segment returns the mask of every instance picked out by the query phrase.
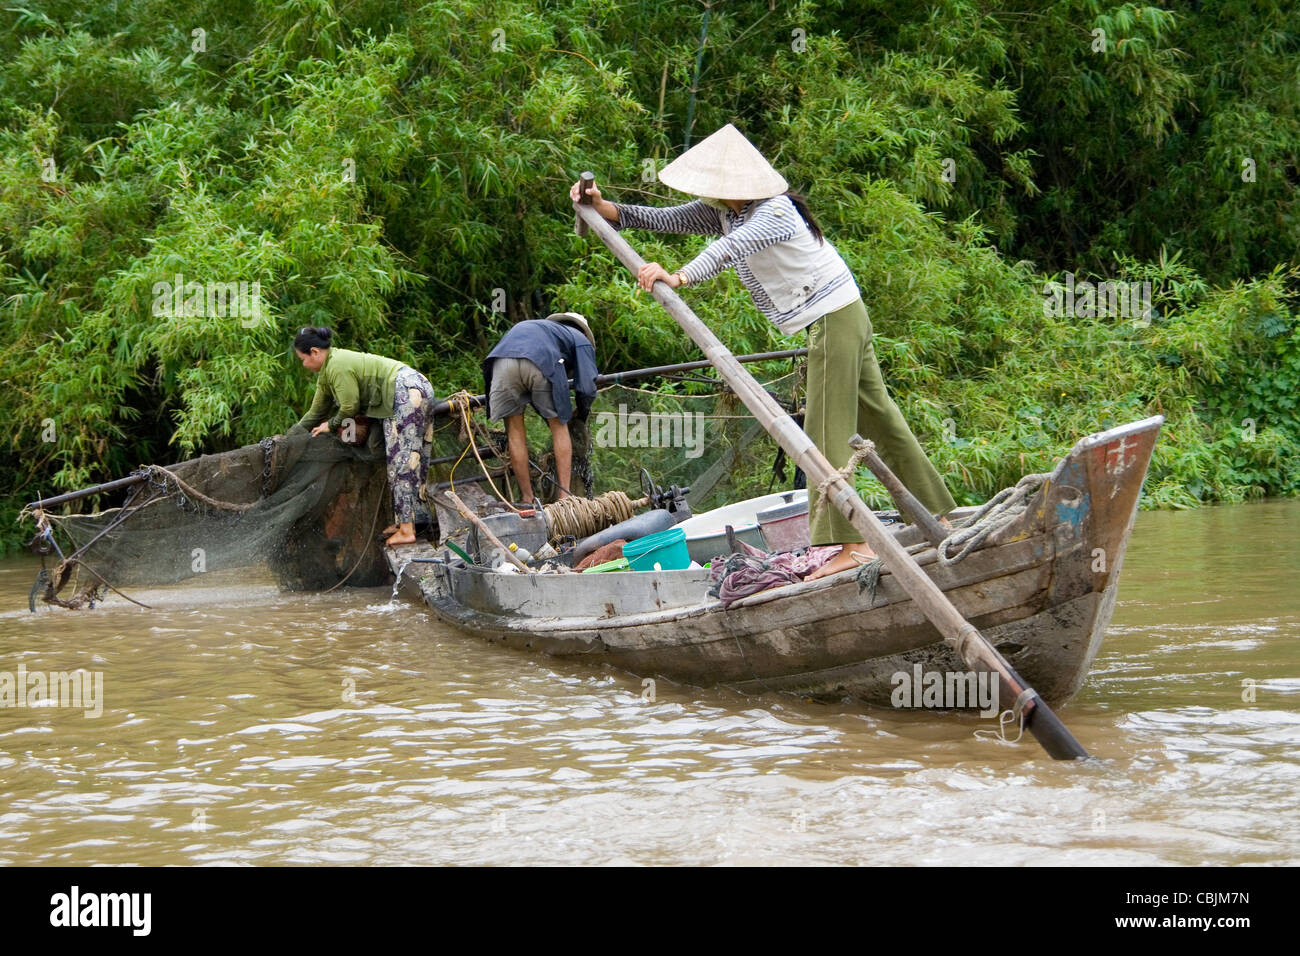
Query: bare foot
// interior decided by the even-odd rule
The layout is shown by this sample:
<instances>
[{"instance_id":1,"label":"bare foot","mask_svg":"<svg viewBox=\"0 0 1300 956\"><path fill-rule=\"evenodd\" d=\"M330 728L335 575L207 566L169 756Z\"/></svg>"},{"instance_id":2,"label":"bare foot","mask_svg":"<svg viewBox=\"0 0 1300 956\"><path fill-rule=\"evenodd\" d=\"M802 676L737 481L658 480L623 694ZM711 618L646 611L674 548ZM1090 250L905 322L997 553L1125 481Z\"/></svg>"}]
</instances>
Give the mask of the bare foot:
<instances>
[{"instance_id":1,"label":"bare foot","mask_svg":"<svg viewBox=\"0 0 1300 956\"><path fill-rule=\"evenodd\" d=\"M397 525L389 525L383 530L382 535L387 536L391 536L399 530Z\"/></svg>"},{"instance_id":2,"label":"bare foot","mask_svg":"<svg viewBox=\"0 0 1300 956\"><path fill-rule=\"evenodd\" d=\"M869 560L876 556L869 546L864 543L844 545L839 553L824 565L804 578L805 581L818 579L860 566L860 561L855 559L855 555L859 555L864 560Z\"/></svg>"},{"instance_id":3,"label":"bare foot","mask_svg":"<svg viewBox=\"0 0 1300 956\"><path fill-rule=\"evenodd\" d=\"M399 529L385 541L385 546L390 547L415 543L416 539L413 532L403 532Z\"/></svg>"}]
</instances>

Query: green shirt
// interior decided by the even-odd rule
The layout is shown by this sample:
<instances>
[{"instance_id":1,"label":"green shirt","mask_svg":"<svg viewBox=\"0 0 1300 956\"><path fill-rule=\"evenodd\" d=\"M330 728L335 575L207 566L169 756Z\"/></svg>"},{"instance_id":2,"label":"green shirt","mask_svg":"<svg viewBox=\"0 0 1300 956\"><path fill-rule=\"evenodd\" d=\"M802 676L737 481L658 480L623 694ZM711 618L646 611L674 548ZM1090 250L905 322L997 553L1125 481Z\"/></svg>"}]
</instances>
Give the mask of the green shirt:
<instances>
[{"instance_id":1,"label":"green shirt","mask_svg":"<svg viewBox=\"0 0 1300 956\"><path fill-rule=\"evenodd\" d=\"M330 428L337 428L343 420L364 415L378 420L394 416L395 379L398 371L405 363L377 355L332 347L328 350L325 363L318 373L318 382L311 407L298 423L310 430L329 417Z\"/></svg>"}]
</instances>

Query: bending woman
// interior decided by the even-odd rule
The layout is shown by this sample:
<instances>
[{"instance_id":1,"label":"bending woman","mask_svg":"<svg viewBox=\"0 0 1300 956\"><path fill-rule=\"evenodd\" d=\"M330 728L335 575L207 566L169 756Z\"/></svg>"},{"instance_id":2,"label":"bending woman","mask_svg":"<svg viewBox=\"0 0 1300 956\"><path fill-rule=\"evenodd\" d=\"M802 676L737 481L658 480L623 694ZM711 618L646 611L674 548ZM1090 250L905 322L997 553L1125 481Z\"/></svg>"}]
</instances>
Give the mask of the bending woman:
<instances>
[{"instance_id":1,"label":"bending woman","mask_svg":"<svg viewBox=\"0 0 1300 956\"><path fill-rule=\"evenodd\" d=\"M720 235L701 254L673 274L652 261L639 270L638 283L648 291L661 279L674 289L705 282L727 268L735 268L757 307L787 336L808 329L809 346L805 431L833 466L843 468L851 454L848 442L855 431L872 440L881 456L909 490L930 510L941 517L956 504L887 392L872 348L872 326L852 273L836 250L825 240L806 203L733 125L728 124L662 169L658 176L666 186L701 198L684 205L661 208L610 203L593 186L587 191L597 212L619 228L641 228L657 232ZM810 536L813 545L842 544L841 551L808 579L844 571L873 553L850 522L831 506L816 512L817 490L809 488ZM579 186L574 184L570 197L577 202Z\"/></svg>"},{"instance_id":2,"label":"bending woman","mask_svg":"<svg viewBox=\"0 0 1300 956\"><path fill-rule=\"evenodd\" d=\"M395 524L385 530L387 547L415 542L414 519L420 489L427 474L429 455L425 440L427 412L435 398L432 386L422 374L395 360L381 356L331 347L332 331L328 328L307 327L299 331L292 344L304 367L320 376L311 407L298 424L310 429L314 436L338 427L351 418L361 434L361 416L382 420L387 457L387 472L392 493Z\"/></svg>"}]
</instances>

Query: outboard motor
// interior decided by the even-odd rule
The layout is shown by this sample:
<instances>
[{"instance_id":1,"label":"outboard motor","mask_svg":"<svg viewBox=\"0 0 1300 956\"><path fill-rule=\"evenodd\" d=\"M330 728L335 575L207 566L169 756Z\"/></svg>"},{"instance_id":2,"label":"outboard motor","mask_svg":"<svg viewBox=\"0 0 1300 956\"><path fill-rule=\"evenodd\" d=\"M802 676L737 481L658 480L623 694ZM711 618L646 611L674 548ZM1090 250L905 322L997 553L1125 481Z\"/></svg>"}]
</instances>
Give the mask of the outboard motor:
<instances>
[{"instance_id":1,"label":"outboard motor","mask_svg":"<svg viewBox=\"0 0 1300 956\"><path fill-rule=\"evenodd\" d=\"M675 523L681 523L693 515L686 497L690 491L689 487L683 488L674 484L665 490L656 484L644 467L641 471L641 487L643 492L649 499L653 508L665 510L672 515Z\"/></svg>"}]
</instances>

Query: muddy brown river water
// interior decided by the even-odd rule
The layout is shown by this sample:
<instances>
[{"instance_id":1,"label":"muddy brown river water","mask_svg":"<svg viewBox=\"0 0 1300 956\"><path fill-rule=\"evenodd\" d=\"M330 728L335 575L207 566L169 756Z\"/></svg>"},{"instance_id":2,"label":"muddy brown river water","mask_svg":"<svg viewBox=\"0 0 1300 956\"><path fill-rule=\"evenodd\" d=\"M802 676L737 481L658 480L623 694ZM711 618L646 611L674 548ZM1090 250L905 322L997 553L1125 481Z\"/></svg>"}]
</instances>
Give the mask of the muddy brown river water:
<instances>
[{"instance_id":1,"label":"muddy brown river water","mask_svg":"<svg viewBox=\"0 0 1300 956\"><path fill-rule=\"evenodd\" d=\"M659 683L652 702L632 674L523 655L456 635L423 609L378 588L325 595L280 593L267 578L208 576L204 587L133 589L149 612L115 598L96 610L26 609L37 563L28 557L0 561L0 675L82 671L102 675L102 695L79 706L0 706L0 864L605 864L1300 864L1300 502L1286 501L1138 516L1107 641L1081 693L1058 713L1097 760L1082 764L1052 762L1029 737L1015 745L974 735L992 723L969 717L822 705L776 694L756 697Z\"/></svg>"}]
</instances>

